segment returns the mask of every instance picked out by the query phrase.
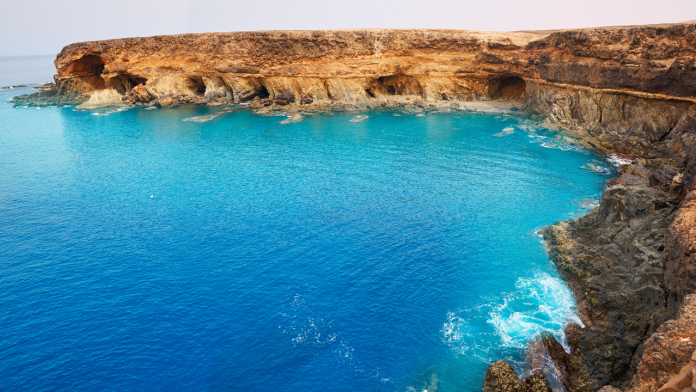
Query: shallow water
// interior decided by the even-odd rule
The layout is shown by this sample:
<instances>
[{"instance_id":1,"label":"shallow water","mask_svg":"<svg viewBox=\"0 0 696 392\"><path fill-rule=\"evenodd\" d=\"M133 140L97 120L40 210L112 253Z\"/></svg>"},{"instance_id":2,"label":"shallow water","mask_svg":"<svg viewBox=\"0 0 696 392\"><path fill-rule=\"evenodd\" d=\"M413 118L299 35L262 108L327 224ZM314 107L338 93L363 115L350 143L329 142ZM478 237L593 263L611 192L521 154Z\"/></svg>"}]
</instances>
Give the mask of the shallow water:
<instances>
[{"instance_id":1,"label":"shallow water","mask_svg":"<svg viewBox=\"0 0 696 392\"><path fill-rule=\"evenodd\" d=\"M197 390L296 391L421 391L434 384L438 391L480 391L487 364L505 358L523 371L524 343L544 329L560 337L564 324L575 319L573 299L545 253L537 228L580 214L595 206L607 173L582 168L588 163L610 167L598 157L524 120L489 115L457 114L394 117L392 112L372 112L365 121L351 122L355 115L307 117L299 123L279 124L285 117L260 117L247 112L228 113L200 122L183 120L219 111L201 106L170 109L78 112L72 109L16 109L0 104L0 311L0 390L49 391ZM0 91L2 101L24 91Z\"/></svg>"}]
</instances>

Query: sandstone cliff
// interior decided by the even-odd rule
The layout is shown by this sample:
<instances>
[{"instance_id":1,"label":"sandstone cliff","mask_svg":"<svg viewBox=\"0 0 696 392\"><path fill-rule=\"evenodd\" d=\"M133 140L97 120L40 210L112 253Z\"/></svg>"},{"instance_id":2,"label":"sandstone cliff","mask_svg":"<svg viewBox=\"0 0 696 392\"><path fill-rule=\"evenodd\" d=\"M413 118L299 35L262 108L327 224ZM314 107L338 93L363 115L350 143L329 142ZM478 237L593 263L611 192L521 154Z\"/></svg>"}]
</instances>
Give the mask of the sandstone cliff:
<instances>
[{"instance_id":1,"label":"sandstone cliff","mask_svg":"<svg viewBox=\"0 0 696 392\"><path fill-rule=\"evenodd\" d=\"M296 112L338 107L456 106L458 102L495 100L521 103L527 112L539 114L561 125L598 149L623 153L637 158L605 192L599 208L579 220L557 224L545 231L552 258L576 295L585 327L570 325L567 330L572 352L568 355L546 336L542 345L556 364L566 390L591 391L616 387L638 391L655 390L674 378L689 362L694 343L691 302L696 291L696 236L694 232L696 213L696 24L679 25L620 27L544 32L494 33L445 30L378 30L288 31L191 34L78 43L65 47L56 60L55 85L50 90L14 98L14 105L81 105L86 108L102 105L150 105L171 106L184 103L219 105L251 101L256 109ZM509 366L498 362L487 373L486 390L549 390L540 372L521 382Z\"/></svg>"}]
</instances>

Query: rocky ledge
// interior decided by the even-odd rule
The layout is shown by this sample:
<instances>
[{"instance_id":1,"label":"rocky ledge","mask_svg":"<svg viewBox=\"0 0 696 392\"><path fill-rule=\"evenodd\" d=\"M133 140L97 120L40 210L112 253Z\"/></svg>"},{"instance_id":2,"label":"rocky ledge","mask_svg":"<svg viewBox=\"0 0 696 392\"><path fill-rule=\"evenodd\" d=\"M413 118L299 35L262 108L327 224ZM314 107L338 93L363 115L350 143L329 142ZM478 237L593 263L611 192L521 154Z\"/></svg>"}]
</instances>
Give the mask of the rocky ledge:
<instances>
[{"instance_id":1,"label":"rocky ledge","mask_svg":"<svg viewBox=\"0 0 696 392\"><path fill-rule=\"evenodd\" d=\"M569 354L550 334L529 345L529 376L520 380L507 362L495 362L486 373L484 391L544 391L563 389L570 391L694 391L692 353L696 347L696 127L696 24L679 24L570 30L549 33L499 33L444 30L372 30L288 31L192 34L78 43L65 47L56 60L55 84L45 91L13 98L14 106L78 105L85 109L106 105L145 105L174 106L182 104L228 105L243 102L260 114L283 111L298 119L305 113L333 110L362 110L386 107L416 113L420 111L461 109L480 102L514 103L527 112L546 117L598 150L623 154L633 162L621 167L621 176L610 181L597 209L578 219L556 224L544 230L551 257L576 296L583 325L568 325Z\"/></svg>"}]
</instances>

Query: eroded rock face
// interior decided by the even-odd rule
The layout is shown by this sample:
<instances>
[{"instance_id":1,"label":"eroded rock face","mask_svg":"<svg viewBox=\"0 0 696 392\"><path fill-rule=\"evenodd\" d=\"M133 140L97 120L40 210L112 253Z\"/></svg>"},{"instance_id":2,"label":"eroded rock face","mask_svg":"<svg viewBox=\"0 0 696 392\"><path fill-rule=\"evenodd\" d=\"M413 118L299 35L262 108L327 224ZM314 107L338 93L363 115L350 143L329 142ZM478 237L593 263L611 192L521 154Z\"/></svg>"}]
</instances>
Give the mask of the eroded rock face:
<instances>
[{"instance_id":1,"label":"eroded rock face","mask_svg":"<svg viewBox=\"0 0 696 392\"><path fill-rule=\"evenodd\" d=\"M674 313L688 295L696 292L696 192L690 192L678 210L665 236L665 248L662 261L664 265L665 282L669 309Z\"/></svg>"},{"instance_id":2,"label":"eroded rock face","mask_svg":"<svg viewBox=\"0 0 696 392\"><path fill-rule=\"evenodd\" d=\"M506 361L499 361L492 364L488 367L484 381L483 392L552 392L552 388L544 375L541 371L536 370L522 381L518 378L512 366Z\"/></svg>"},{"instance_id":3,"label":"eroded rock face","mask_svg":"<svg viewBox=\"0 0 696 392\"><path fill-rule=\"evenodd\" d=\"M618 185L605 190L598 208L579 219L554 225L544 230L544 236L548 243L550 256L575 294L582 320L587 324L585 329L573 325L566 330L572 351L569 363L571 378L568 382L572 391L594 391L608 384L618 387L628 386L640 356L637 352L641 344L667 317L662 251L665 245L664 236L680 200L675 196L646 186L626 187Z\"/></svg>"},{"instance_id":4,"label":"eroded rock face","mask_svg":"<svg viewBox=\"0 0 696 392\"><path fill-rule=\"evenodd\" d=\"M696 295L689 295L685 299L676 318L665 322L657 330L646 342L641 361L637 368L637 372L629 388L628 392L652 392L658 390L662 392L680 392L692 386L693 371L696 366Z\"/></svg>"},{"instance_id":5,"label":"eroded rock face","mask_svg":"<svg viewBox=\"0 0 696 392\"><path fill-rule=\"evenodd\" d=\"M611 145L621 134L638 132L637 138L651 136L646 141L653 142L670 130L696 95L693 42L696 36L696 25L684 25L586 29L545 34L480 32L452 30L388 30L281 31L189 34L75 43L64 48L55 61L57 72L55 94L18 99L17 103L43 105L52 97L68 94L89 94L100 89L114 89L123 95L142 83L155 98L168 94L190 96L189 101L208 103L212 101L237 102L289 93L301 98L297 103L342 101L351 102L415 94L427 102L446 100L503 100L527 102L530 109L552 114L558 121L591 127L602 142ZM645 124L642 129L635 129L639 120Z\"/></svg>"},{"instance_id":6,"label":"eroded rock face","mask_svg":"<svg viewBox=\"0 0 696 392\"><path fill-rule=\"evenodd\" d=\"M490 365L485 376L483 392L526 392L526 387L524 383L520 381L511 365L505 361L499 361Z\"/></svg>"}]
</instances>

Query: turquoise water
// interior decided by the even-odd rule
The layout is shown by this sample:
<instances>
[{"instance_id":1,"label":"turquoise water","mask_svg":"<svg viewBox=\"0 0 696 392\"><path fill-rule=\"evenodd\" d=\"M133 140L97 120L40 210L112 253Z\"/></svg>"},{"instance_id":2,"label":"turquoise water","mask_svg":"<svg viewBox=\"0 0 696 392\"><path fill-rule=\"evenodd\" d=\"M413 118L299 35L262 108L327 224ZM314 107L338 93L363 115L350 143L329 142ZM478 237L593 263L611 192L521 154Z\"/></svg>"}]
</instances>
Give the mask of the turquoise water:
<instances>
[{"instance_id":1,"label":"turquoise water","mask_svg":"<svg viewBox=\"0 0 696 392\"><path fill-rule=\"evenodd\" d=\"M354 115L318 116L293 124L279 124L283 117L260 117L247 112L229 113L204 122L182 121L220 110L210 107L181 107L173 109L80 112L72 109L16 109L0 104L0 390L143 391L164 390L243 391L421 391L435 384L438 391L480 391L487 364L505 358L523 371L524 343L543 329L560 336L564 323L575 319L573 299L553 267L536 232L538 228L585 212L599 196L606 175L580 168L588 162L609 166L588 151L571 148L528 120L477 114L442 114L419 117L374 111L366 121L350 122ZM2 101L25 91L0 91ZM514 133L499 133L510 126Z\"/></svg>"}]
</instances>

